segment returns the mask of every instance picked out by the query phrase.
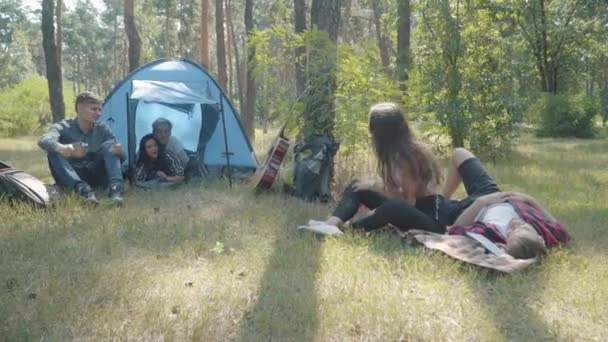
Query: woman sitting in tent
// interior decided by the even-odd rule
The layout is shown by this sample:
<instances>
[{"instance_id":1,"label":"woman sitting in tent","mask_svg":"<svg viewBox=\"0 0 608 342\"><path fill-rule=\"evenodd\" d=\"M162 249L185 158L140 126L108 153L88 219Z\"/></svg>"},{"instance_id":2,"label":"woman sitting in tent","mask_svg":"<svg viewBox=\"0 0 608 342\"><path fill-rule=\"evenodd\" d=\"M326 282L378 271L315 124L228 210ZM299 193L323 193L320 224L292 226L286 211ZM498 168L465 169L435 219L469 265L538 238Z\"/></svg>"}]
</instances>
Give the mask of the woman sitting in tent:
<instances>
[{"instance_id":1,"label":"woman sitting in tent","mask_svg":"<svg viewBox=\"0 0 608 342\"><path fill-rule=\"evenodd\" d=\"M165 150L153 134L147 134L140 140L139 154L139 158L136 165L135 176L136 185L146 188L160 188L173 186L181 183L184 179L184 171L183 167L176 156L170 152Z\"/></svg>"}]
</instances>

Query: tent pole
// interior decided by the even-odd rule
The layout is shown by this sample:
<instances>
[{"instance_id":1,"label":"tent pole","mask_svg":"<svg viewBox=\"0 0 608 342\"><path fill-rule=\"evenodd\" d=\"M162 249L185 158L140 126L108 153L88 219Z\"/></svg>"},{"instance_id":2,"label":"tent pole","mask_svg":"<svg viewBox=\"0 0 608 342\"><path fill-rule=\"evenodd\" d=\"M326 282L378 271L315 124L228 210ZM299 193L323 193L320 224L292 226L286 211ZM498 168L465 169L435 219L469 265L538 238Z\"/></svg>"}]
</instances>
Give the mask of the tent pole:
<instances>
[{"instance_id":1,"label":"tent pole","mask_svg":"<svg viewBox=\"0 0 608 342\"><path fill-rule=\"evenodd\" d=\"M128 179L131 186L133 185L133 174L132 170L133 160L133 155L132 151L134 150L133 141L131 134L131 129L132 119L130 113L129 99L130 97L129 92L126 92L126 102L127 124L127 156L128 154L127 175Z\"/></svg>"},{"instance_id":2,"label":"tent pole","mask_svg":"<svg viewBox=\"0 0 608 342\"><path fill-rule=\"evenodd\" d=\"M223 132L224 138L225 152L226 162L228 173L229 187L232 188L232 177L230 163L230 153L228 150L228 145L227 134L225 117L224 113L223 100L223 96L220 91L220 113L222 120Z\"/></svg>"}]
</instances>

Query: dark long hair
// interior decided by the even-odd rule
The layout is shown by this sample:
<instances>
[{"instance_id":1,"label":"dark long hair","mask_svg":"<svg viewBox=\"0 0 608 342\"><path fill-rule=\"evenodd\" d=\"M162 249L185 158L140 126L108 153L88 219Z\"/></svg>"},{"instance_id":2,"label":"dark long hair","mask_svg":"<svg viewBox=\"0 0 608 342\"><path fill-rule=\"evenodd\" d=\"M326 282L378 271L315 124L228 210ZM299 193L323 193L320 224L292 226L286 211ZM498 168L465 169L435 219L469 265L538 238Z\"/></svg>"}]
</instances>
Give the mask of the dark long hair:
<instances>
[{"instance_id":1,"label":"dark long hair","mask_svg":"<svg viewBox=\"0 0 608 342\"><path fill-rule=\"evenodd\" d=\"M404 114L399 107L391 103L380 103L375 105L370 110L369 127L378 161L378 170L384 182L386 189L396 189L405 185L414 185L416 189L416 196L433 179L440 185L441 175L439 165L427 149L415 139L414 133L410 128ZM403 170L408 172L410 179L395 179L395 171Z\"/></svg>"},{"instance_id":2,"label":"dark long hair","mask_svg":"<svg viewBox=\"0 0 608 342\"><path fill-rule=\"evenodd\" d=\"M164 148L154 136L152 133L146 135L140 140L139 151L139 157L137 163L138 166L142 165L153 170L158 171L163 171L165 172L169 169L164 157L165 152ZM146 150L146 143L150 140L154 140L158 147L158 156L157 160L153 160L147 155Z\"/></svg>"}]
</instances>

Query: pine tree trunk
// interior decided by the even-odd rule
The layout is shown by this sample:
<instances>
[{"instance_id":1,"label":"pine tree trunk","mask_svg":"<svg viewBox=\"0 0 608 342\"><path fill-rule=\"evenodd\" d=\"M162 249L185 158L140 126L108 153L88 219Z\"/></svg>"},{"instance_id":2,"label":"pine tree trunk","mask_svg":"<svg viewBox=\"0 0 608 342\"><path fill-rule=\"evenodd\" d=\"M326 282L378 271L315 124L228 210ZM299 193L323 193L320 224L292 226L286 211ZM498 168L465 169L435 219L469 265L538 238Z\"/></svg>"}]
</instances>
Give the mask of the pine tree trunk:
<instances>
[{"instance_id":1,"label":"pine tree trunk","mask_svg":"<svg viewBox=\"0 0 608 342\"><path fill-rule=\"evenodd\" d=\"M54 5L53 0L42 0L42 13L41 26L43 41L43 47L45 58L47 82L48 86L53 123L65 119L65 106L63 96L63 92L60 66L57 59L58 55L55 41L54 16Z\"/></svg>"},{"instance_id":2,"label":"pine tree trunk","mask_svg":"<svg viewBox=\"0 0 608 342\"><path fill-rule=\"evenodd\" d=\"M118 39L118 14L116 14L114 18L113 27L113 37L112 41L113 46L112 57L112 79L115 80L121 79L120 70L119 56Z\"/></svg>"},{"instance_id":3,"label":"pine tree trunk","mask_svg":"<svg viewBox=\"0 0 608 342\"><path fill-rule=\"evenodd\" d=\"M397 73L401 91L405 94L407 93L407 82L409 78L408 73L411 67L411 54L410 49L411 27L411 13L410 0L398 0L398 17L397 48L397 57L396 61L397 67Z\"/></svg>"},{"instance_id":4,"label":"pine tree trunk","mask_svg":"<svg viewBox=\"0 0 608 342\"><path fill-rule=\"evenodd\" d=\"M306 46L302 45L295 48L295 65L296 87L298 97L302 96L305 90L306 85L305 74L304 70L305 66ZM301 34L306 31L306 0L294 0L294 29L296 34Z\"/></svg>"},{"instance_id":5,"label":"pine tree trunk","mask_svg":"<svg viewBox=\"0 0 608 342\"><path fill-rule=\"evenodd\" d=\"M233 49L235 57L235 64L237 85L238 89L239 103L239 110L242 117L245 112L245 92L246 92L243 72L243 68L238 47L238 44L234 30L234 26L232 20L232 12L231 0L227 0L228 7L231 7L231 14L227 17L228 23L228 34L230 35Z\"/></svg>"},{"instance_id":6,"label":"pine tree trunk","mask_svg":"<svg viewBox=\"0 0 608 342\"><path fill-rule=\"evenodd\" d=\"M444 49L443 55L447 75L446 79L447 83L447 106L448 130L451 140L453 148L464 147L464 140L467 129L463 109L461 105L460 92L462 88L462 73L460 69L459 61L462 54L461 43L461 34L459 25L460 15L460 1L456 1L453 15L452 10L452 5L449 0L443 0L442 5L442 10L443 20L447 23L445 35L448 39L443 45L448 47Z\"/></svg>"},{"instance_id":7,"label":"pine tree trunk","mask_svg":"<svg viewBox=\"0 0 608 342\"><path fill-rule=\"evenodd\" d=\"M255 48L251 43L251 39L253 32L253 0L245 0L245 13L244 18L247 37L247 56L246 79L246 98L245 96L246 106L244 116L244 121L245 129L251 141L255 140L255 125L254 127L255 113L256 89L255 80L253 75L253 71L255 60Z\"/></svg>"},{"instance_id":8,"label":"pine tree trunk","mask_svg":"<svg viewBox=\"0 0 608 342\"><path fill-rule=\"evenodd\" d=\"M226 38L227 44L226 48L227 52L228 75L228 93L230 98L234 98L234 89L233 84L234 74L232 45L232 36L230 33L229 29L231 22L231 9L229 6L229 0L226 0L225 5L226 21L226 25L224 26L227 37Z\"/></svg>"},{"instance_id":9,"label":"pine tree trunk","mask_svg":"<svg viewBox=\"0 0 608 342\"><path fill-rule=\"evenodd\" d=\"M224 35L224 21L223 0L216 0L216 40L218 71L218 80L224 92L227 88L226 60L225 38Z\"/></svg>"},{"instance_id":10,"label":"pine tree trunk","mask_svg":"<svg viewBox=\"0 0 608 342\"><path fill-rule=\"evenodd\" d=\"M200 49L200 61L203 66L208 69L209 67L209 34L208 30L209 12L209 0L201 0L201 26Z\"/></svg>"},{"instance_id":11,"label":"pine tree trunk","mask_svg":"<svg viewBox=\"0 0 608 342\"><path fill-rule=\"evenodd\" d=\"M337 38L340 20L340 8L341 0L313 0L311 8L311 23L314 29L318 30L311 39L310 51L307 69L307 92L305 96L305 103L303 136L308 137L314 134L322 134L334 138L335 114L335 102L337 62Z\"/></svg>"},{"instance_id":12,"label":"pine tree trunk","mask_svg":"<svg viewBox=\"0 0 608 342\"><path fill-rule=\"evenodd\" d=\"M388 47L388 38L384 33L382 29L382 23L381 21L383 13L383 10L381 6L381 0L372 0L373 15L374 19L374 23L376 30L376 36L379 50L380 54L381 63L384 69L388 70L390 62Z\"/></svg>"},{"instance_id":13,"label":"pine tree trunk","mask_svg":"<svg viewBox=\"0 0 608 342\"><path fill-rule=\"evenodd\" d=\"M352 12L352 4L353 0L344 0L344 7L345 7L343 20L341 21L340 34L340 35L344 41L349 42L350 42L351 38L351 33L350 24Z\"/></svg>"},{"instance_id":14,"label":"pine tree trunk","mask_svg":"<svg viewBox=\"0 0 608 342\"><path fill-rule=\"evenodd\" d=\"M128 58L129 72L135 70L139 65L140 56L141 50L141 40L138 33L135 23L134 12L134 0L124 0L124 21L125 29L128 40Z\"/></svg>"}]
</instances>

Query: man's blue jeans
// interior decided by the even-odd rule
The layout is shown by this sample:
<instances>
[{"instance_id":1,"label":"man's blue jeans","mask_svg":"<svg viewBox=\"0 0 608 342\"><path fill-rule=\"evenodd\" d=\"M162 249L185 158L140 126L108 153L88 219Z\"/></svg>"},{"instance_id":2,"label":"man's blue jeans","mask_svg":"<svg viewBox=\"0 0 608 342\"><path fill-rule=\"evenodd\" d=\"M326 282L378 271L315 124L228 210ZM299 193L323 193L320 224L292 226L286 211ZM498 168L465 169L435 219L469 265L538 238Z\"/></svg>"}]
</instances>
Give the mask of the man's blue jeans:
<instances>
[{"instance_id":1,"label":"man's blue jeans","mask_svg":"<svg viewBox=\"0 0 608 342\"><path fill-rule=\"evenodd\" d=\"M72 189L79 183L84 182L93 187L103 187L115 184L122 184L123 180L120 159L112 154L112 142L105 142L99 151L87 153L85 159L67 159L57 152L48 152L48 158L49 166L54 179L58 185ZM83 163L84 160L89 162Z\"/></svg>"}]
</instances>

